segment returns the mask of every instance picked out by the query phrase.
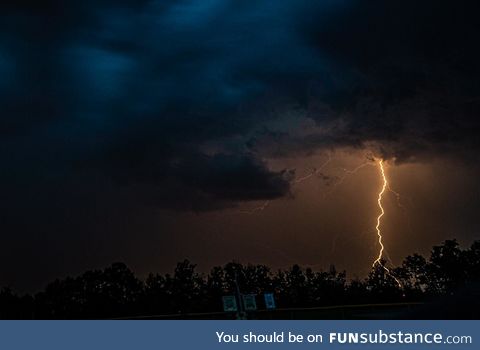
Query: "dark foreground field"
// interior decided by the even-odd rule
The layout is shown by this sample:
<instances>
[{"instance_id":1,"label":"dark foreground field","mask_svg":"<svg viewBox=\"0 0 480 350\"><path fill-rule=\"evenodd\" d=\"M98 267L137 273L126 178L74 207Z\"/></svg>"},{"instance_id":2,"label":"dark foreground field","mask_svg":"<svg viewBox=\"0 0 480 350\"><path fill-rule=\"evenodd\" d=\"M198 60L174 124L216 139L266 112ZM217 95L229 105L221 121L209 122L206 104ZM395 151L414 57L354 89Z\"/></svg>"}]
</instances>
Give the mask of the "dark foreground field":
<instances>
[{"instance_id":1,"label":"dark foreground field","mask_svg":"<svg viewBox=\"0 0 480 350\"><path fill-rule=\"evenodd\" d=\"M340 320L344 319L353 320L373 320L378 319L382 320L397 319L480 319L480 285L475 284L461 290L454 296L444 297L428 302L388 303L378 304L344 305L302 308L280 308L273 310L258 310L247 314L247 319L268 320ZM119 319L190 319L195 320L236 319L238 314L222 312L212 312L210 313L185 313L157 315L149 315L121 318Z\"/></svg>"},{"instance_id":2,"label":"dark foreground field","mask_svg":"<svg viewBox=\"0 0 480 350\"><path fill-rule=\"evenodd\" d=\"M419 303L398 303L394 304L376 304L354 305L348 305L324 307L304 308L288 308L272 310L259 310L248 314L248 319L268 320L272 319L287 320L298 320L303 319L307 320L326 319L330 320L337 319L399 319L408 318L408 315L412 315L415 311L419 311L423 304ZM120 318L118 319L190 319L195 320L232 319L236 319L236 314L221 312L213 312L211 313L195 313L143 316Z\"/></svg>"}]
</instances>

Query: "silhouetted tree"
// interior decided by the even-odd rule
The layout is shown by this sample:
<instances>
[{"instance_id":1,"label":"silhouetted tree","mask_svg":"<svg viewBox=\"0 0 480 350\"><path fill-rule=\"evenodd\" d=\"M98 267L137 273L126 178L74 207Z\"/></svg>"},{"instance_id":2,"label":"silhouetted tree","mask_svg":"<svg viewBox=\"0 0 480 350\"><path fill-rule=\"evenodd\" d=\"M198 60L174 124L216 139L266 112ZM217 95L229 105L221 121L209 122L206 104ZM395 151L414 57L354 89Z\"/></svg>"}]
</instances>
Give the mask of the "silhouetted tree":
<instances>
[{"instance_id":1,"label":"silhouetted tree","mask_svg":"<svg viewBox=\"0 0 480 350\"><path fill-rule=\"evenodd\" d=\"M173 304L175 307L177 312L187 312L196 311L198 308L202 289L204 288L204 281L201 275L195 272L196 265L192 264L187 260L184 261L177 264L172 278L167 279L166 284L168 289L170 289Z\"/></svg>"},{"instance_id":2,"label":"silhouetted tree","mask_svg":"<svg viewBox=\"0 0 480 350\"><path fill-rule=\"evenodd\" d=\"M367 289L373 297L376 302L388 302L393 301L398 298L401 294L401 289L392 272L388 272L385 267L386 261L382 260L373 267L366 280L366 285Z\"/></svg>"},{"instance_id":3,"label":"silhouetted tree","mask_svg":"<svg viewBox=\"0 0 480 350\"><path fill-rule=\"evenodd\" d=\"M475 241L471 246L464 254L464 260L467 266L467 277L470 281L480 282L480 241Z\"/></svg>"},{"instance_id":4,"label":"silhouetted tree","mask_svg":"<svg viewBox=\"0 0 480 350\"><path fill-rule=\"evenodd\" d=\"M219 266L217 266L212 268L206 279L204 295L204 301L207 308L209 305L212 311L222 311L222 303L221 298L229 292L227 289L225 278L225 269Z\"/></svg>"},{"instance_id":5,"label":"silhouetted tree","mask_svg":"<svg viewBox=\"0 0 480 350\"><path fill-rule=\"evenodd\" d=\"M448 240L439 246L434 246L432 250L428 267L429 269L429 273L428 290L435 294L451 293L456 288L457 288L465 282L467 271L466 259L465 255L461 250L457 241L455 240Z\"/></svg>"},{"instance_id":6,"label":"silhouetted tree","mask_svg":"<svg viewBox=\"0 0 480 350\"><path fill-rule=\"evenodd\" d=\"M154 274L150 273L146 279L145 284L145 288L142 302L143 308L147 313L160 314L162 313L173 312L171 296L170 290L167 289L167 279L170 280L170 275L165 276L165 277L159 274Z\"/></svg>"},{"instance_id":7,"label":"silhouetted tree","mask_svg":"<svg viewBox=\"0 0 480 350\"><path fill-rule=\"evenodd\" d=\"M410 299L418 299L425 293L428 287L430 278L428 271L429 271L428 264L425 258L418 254L414 254L411 256L407 256L403 262L401 267L394 269L393 272L402 285L405 296Z\"/></svg>"},{"instance_id":8,"label":"silhouetted tree","mask_svg":"<svg viewBox=\"0 0 480 350\"><path fill-rule=\"evenodd\" d=\"M348 282L345 272L338 272L333 265L328 271L315 271L310 268L304 269L298 265L274 273L265 265L242 264L234 261L214 268L205 276L196 272L196 265L187 260L178 263L172 274L150 274L142 283L124 263L115 263L102 270L88 271L79 276L56 280L48 284L44 290L33 297L27 295L19 296L7 288L0 289L0 319L26 319L30 318L51 319L109 318L150 314L182 314L201 311L208 312L222 310L221 297L227 294L235 294L236 283L243 294L258 294L258 306L263 307L262 293L273 292L279 308L406 301L421 301L435 298L439 300L453 294L472 305L478 305L476 290L480 289L480 241L475 241L467 250L461 250L456 240L447 240L438 246L434 246L428 259L418 254L407 256L400 267L385 269L385 261L375 265L365 280L356 278ZM476 315L469 309L465 317Z\"/></svg>"},{"instance_id":9,"label":"silhouetted tree","mask_svg":"<svg viewBox=\"0 0 480 350\"><path fill-rule=\"evenodd\" d=\"M0 319L29 319L33 318L33 298L28 295L20 297L9 288L5 287L0 290Z\"/></svg>"},{"instance_id":10,"label":"silhouetted tree","mask_svg":"<svg viewBox=\"0 0 480 350\"><path fill-rule=\"evenodd\" d=\"M346 299L349 303L356 304L360 304L365 303L369 301L369 293L365 282L355 277L350 283L346 285L345 289Z\"/></svg>"},{"instance_id":11,"label":"silhouetted tree","mask_svg":"<svg viewBox=\"0 0 480 350\"><path fill-rule=\"evenodd\" d=\"M288 307L297 307L309 305L308 304L310 300L309 296L309 292L307 288L306 277L301 267L295 264L288 270L283 273L278 273L278 278L280 293L283 294L283 298L281 300L282 304Z\"/></svg>"},{"instance_id":12,"label":"silhouetted tree","mask_svg":"<svg viewBox=\"0 0 480 350\"><path fill-rule=\"evenodd\" d=\"M57 280L49 284L44 291L36 295L36 317L46 319L83 318L114 317L135 313L135 305L142 293L143 285L128 268L124 263L115 263L104 270L88 271L79 277L75 278L68 277L64 280Z\"/></svg>"}]
</instances>

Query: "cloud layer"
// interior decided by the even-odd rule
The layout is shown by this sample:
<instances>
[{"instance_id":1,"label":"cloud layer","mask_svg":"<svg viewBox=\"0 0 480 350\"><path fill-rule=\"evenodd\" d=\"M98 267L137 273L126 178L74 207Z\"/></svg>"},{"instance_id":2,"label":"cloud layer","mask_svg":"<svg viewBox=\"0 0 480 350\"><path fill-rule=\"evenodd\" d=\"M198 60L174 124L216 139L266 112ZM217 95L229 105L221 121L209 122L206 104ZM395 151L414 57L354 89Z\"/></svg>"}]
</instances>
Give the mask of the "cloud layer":
<instances>
[{"instance_id":1,"label":"cloud layer","mask_svg":"<svg viewBox=\"0 0 480 350\"><path fill-rule=\"evenodd\" d=\"M372 147L378 155L400 161L409 161L447 155L468 160L477 159L480 103L476 5L443 1L414 2L308 1L283 2L262 0L252 3L233 1L123 1L78 2L3 2L0 41L0 101L3 107L0 129L3 156L7 170L3 175L5 182L22 192L26 183L39 178L67 183L73 179L95 187L100 177L135 199L171 209L206 210L229 206L236 201L276 198L288 194L292 171L270 171L262 157L272 145L278 153L307 152L323 148L352 147ZM298 135L298 117L314 122L319 132ZM284 123L280 134L269 127L274 122Z\"/></svg>"}]
</instances>

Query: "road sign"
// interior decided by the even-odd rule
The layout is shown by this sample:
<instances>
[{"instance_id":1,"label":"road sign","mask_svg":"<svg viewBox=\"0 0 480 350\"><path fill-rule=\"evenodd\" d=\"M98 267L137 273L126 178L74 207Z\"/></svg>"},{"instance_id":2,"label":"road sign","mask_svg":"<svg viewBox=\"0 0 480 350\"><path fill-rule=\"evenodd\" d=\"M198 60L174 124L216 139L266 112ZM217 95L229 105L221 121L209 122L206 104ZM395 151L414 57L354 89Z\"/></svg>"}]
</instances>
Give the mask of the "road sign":
<instances>
[{"instance_id":1,"label":"road sign","mask_svg":"<svg viewBox=\"0 0 480 350\"><path fill-rule=\"evenodd\" d=\"M276 307L275 303L274 294L272 293L266 293L264 294L265 304L267 309L275 309Z\"/></svg>"},{"instance_id":2,"label":"road sign","mask_svg":"<svg viewBox=\"0 0 480 350\"><path fill-rule=\"evenodd\" d=\"M223 308L225 312L237 312L238 308L237 307L237 303L236 299L234 295L230 295L226 296L223 296L222 301L223 299Z\"/></svg>"},{"instance_id":3,"label":"road sign","mask_svg":"<svg viewBox=\"0 0 480 350\"><path fill-rule=\"evenodd\" d=\"M256 300L255 299L256 295L254 294L244 294L246 295L242 295L243 299L244 307L246 311L252 311L257 310Z\"/></svg>"}]
</instances>

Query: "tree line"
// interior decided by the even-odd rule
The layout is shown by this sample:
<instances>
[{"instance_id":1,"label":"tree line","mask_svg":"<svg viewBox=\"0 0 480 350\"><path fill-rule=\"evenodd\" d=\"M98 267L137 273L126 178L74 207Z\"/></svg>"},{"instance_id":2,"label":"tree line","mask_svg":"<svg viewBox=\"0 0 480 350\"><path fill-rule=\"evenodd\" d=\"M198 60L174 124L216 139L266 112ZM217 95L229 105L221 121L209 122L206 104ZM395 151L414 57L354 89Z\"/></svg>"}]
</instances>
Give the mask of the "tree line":
<instances>
[{"instance_id":1,"label":"tree line","mask_svg":"<svg viewBox=\"0 0 480 350\"><path fill-rule=\"evenodd\" d=\"M242 264L238 262L230 262L222 266L213 267L209 273L198 273L196 265L187 260L178 263L171 274L149 274L145 280L138 279L124 263L115 263L102 270L88 271L79 276L56 280L48 284L44 290L33 295L18 295L7 287L0 290L0 319L85 319L127 317L142 315L169 314L222 311L222 296L235 293L235 278L242 293L262 294L274 293L278 308L301 307L312 307L334 305L409 302L423 301L455 293L463 287L480 282L480 241L475 241L468 249L461 249L456 240L447 240L438 246L434 246L428 259L416 253L406 257L400 266L389 269L391 274L378 263L365 279L347 279L346 271L337 271L333 265L328 271L317 271L295 265L287 269L275 271L264 265ZM260 309L262 300L258 297Z\"/></svg>"}]
</instances>

